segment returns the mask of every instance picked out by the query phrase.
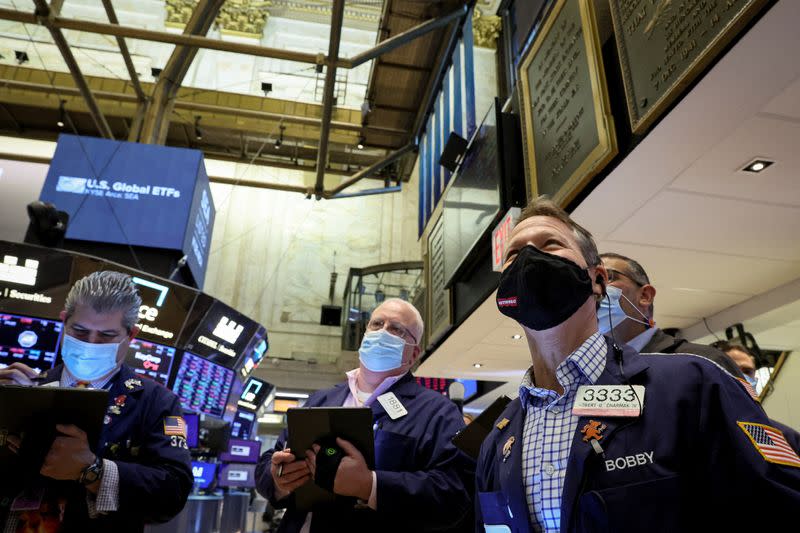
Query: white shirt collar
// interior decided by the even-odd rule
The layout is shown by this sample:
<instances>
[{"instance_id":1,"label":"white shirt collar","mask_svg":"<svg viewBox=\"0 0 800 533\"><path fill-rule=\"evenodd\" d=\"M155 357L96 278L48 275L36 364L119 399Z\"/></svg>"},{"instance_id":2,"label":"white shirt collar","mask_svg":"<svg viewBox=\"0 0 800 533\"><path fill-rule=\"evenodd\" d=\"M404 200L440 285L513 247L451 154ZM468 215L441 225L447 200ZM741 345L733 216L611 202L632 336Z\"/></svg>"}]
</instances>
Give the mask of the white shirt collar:
<instances>
[{"instance_id":1,"label":"white shirt collar","mask_svg":"<svg viewBox=\"0 0 800 533\"><path fill-rule=\"evenodd\" d=\"M654 326L648 328L643 332L638 335L629 341L627 345L639 352L648 344L658 329L658 328Z\"/></svg>"}]
</instances>

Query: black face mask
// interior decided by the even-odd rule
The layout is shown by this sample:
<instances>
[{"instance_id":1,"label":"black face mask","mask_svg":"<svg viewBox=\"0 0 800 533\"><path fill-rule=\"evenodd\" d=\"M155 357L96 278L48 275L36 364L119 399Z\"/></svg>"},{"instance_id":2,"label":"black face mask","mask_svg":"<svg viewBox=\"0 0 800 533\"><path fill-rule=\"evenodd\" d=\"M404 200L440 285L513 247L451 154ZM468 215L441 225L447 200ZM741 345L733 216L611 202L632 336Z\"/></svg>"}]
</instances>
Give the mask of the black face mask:
<instances>
[{"instance_id":1,"label":"black face mask","mask_svg":"<svg viewBox=\"0 0 800 533\"><path fill-rule=\"evenodd\" d=\"M497 305L500 312L530 329L539 331L549 329L562 323L576 312L593 293L591 281L587 271L568 259L542 252L529 245L522 248L513 262L501 275L497 295Z\"/></svg>"}]
</instances>

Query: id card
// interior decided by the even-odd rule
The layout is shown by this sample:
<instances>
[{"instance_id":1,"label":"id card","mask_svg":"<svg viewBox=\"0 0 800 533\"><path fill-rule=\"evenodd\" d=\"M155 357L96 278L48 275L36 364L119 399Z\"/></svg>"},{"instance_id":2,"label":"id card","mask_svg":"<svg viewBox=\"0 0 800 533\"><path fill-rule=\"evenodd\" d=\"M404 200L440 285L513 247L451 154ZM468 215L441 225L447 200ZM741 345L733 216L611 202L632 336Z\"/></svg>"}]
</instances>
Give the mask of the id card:
<instances>
[{"instance_id":1,"label":"id card","mask_svg":"<svg viewBox=\"0 0 800 533\"><path fill-rule=\"evenodd\" d=\"M638 417L643 410L644 406L645 387L640 385L586 385L579 386L572 412L579 416L631 417Z\"/></svg>"},{"instance_id":2,"label":"id card","mask_svg":"<svg viewBox=\"0 0 800 533\"><path fill-rule=\"evenodd\" d=\"M409 413L392 391L376 397L378 401L392 420L400 418L408 414Z\"/></svg>"}]
</instances>

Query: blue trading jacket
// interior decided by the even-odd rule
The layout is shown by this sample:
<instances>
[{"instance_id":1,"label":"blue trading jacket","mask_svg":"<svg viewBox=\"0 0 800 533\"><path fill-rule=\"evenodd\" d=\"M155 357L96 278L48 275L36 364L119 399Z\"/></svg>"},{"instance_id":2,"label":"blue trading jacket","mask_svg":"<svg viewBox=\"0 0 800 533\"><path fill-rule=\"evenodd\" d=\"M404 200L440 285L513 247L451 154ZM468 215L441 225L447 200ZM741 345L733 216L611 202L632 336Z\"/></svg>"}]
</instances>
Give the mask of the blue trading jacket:
<instances>
[{"instance_id":1,"label":"blue trading jacket","mask_svg":"<svg viewBox=\"0 0 800 533\"><path fill-rule=\"evenodd\" d=\"M393 421L377 400L371 407L375 424L375 451L377 486L377 511L339 507L313 510L313 531L382 531L472 531L472 489L474 485L474 461L454 447L450 440L464 424L456 406L443 396L418 385L411 374L407 374L390 388L409 413ZM286 447L287 433L284 429L274 448L264 453L257 466L256 477L258 490L276 507L288 507L278 532L299 532L307 514L294 508L292 495L281 501L275 500L270 464L272 453ZM316 392L308 400L306 407L341 406L350 392L346 382L331 389Z\"/></svg>"},{"instance_id":2,"label":"blue trading jacket","mask_svg":"<svg viewBox=\"0 0 800 533\"><path fill-rule=\"evenodd\" d=\"M570 452L562 497L561 532L585 532L768 531L770 525L790 524L800 505L800 467L768 462L737 421L773 426L758 403L751 399L742 385L712 363L696 356L656 355L640 356L636 351L625 346L622 367L631 384L646 386L643 414L639 417L580 417ZM476 522L478 532L486 524L501 525L489 531L527 532L532 530L522 477L522 432L525 414L518 398L512 402L498 420L505 418L510 422L495 427L482 445L477 467ZM580 431L592 419L607 425L600 442L604 454L597 454ZM596 384L624 384L620 369L609 342L607 366ZM516 439L507 460L503 461L503 447L512 435Z\"/></svg>"},{"instance_id":3,"label":"blue trading jacket","mask_svg":"<svg viewBox=\"0 0 800 533\"><path fill-rule=\"evenodd\" d=\"M112 380L109 390L109 410L99 443L92 449L97 455L115 462L119 472L119 510L92 520L88 519L84 489L72 482L71 498L67 503L64 524L66 531L99 532L142 532L145 522L166 522L182 510L192 488L193 480L189 450L179 438L165 435L165 417L180 416L182 412L178 398L165 387L151 380L137 375L128 367L123 365L119 372ZM45 383L59 381L63 366L48 371Z\"/></svg>"}]
</instances>

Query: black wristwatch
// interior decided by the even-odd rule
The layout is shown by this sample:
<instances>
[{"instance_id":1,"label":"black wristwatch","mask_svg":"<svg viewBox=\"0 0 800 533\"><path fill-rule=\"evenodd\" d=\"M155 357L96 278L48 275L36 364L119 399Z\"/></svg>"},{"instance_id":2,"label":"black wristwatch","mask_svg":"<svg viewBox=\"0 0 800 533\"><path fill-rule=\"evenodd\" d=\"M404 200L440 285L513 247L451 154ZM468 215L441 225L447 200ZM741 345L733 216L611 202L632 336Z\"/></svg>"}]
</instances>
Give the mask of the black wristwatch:
<instances>
[{"instance_id":1,"label":"black wristwatch","mask_svg":"<svg viewBox=\"0 0 800 533\"><path fill-rule=\"evenodd\" d=\"M103 469L103 460L98 456L96 456L94 462L82 470L78 482L84 485L89 485L97 481L102 477Z\"/></svg>"}]
</instances>

